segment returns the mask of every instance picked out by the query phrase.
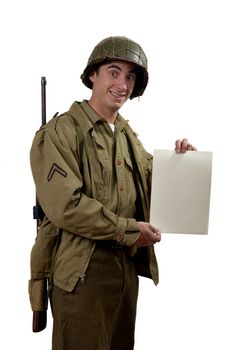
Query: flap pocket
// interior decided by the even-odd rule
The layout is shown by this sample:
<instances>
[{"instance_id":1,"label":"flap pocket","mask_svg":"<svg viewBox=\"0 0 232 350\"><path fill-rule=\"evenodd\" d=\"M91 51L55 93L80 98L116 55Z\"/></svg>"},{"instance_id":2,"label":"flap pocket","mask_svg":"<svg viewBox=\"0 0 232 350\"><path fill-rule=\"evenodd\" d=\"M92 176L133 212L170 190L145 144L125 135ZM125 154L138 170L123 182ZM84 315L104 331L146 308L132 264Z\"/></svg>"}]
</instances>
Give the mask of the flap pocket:
<instances>
[{"instance_id":1,"label":"flap pocket","mask_svg":"<svg viewBox=\"0 0 232 350\"><path fill-rule=\"evenodd\" d=\"M124 160L126 164L131 170L132 172L133 170L133 165L131 160L129 156L128 154L128 156L124 156Z\"/></svg>"}]
</instances>

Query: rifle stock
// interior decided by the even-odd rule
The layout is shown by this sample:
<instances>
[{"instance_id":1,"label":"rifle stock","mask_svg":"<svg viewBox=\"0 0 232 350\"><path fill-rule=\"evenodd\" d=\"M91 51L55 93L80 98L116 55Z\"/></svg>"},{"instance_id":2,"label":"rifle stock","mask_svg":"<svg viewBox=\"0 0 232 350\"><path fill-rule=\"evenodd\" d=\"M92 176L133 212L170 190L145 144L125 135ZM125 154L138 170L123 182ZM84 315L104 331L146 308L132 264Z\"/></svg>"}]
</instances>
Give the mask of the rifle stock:
<instances>
[{"instance_id":1,"label":"rifle stock","mask_svg":"<svg viewBox=\"0 0 232 350\"><path fill-rule=\"evenodd\" d=\"M36 333L41 331L45 329L47 324L47 312L46 310L44 311L33 311L33 316L32 331Z\"/></svg>"}]
</instances>

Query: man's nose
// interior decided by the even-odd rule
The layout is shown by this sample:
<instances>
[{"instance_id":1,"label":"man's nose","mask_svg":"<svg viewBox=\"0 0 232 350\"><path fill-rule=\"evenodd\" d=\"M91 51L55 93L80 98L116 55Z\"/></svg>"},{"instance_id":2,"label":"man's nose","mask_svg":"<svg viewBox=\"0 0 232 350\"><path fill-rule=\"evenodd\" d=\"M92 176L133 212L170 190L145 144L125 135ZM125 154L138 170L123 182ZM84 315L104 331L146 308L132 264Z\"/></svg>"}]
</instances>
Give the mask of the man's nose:
<instances>
[{"instance_id":1,"label":"man's nose","mask_svg":"<svg viewBox=\"0 0 232 350\"><path fill-rule=\"evenodd\" d=\"M127 84L126 77L122 75L122 76L119 77L117 82L117 86L121 89L127 89Z\"/></svg>"}]
</instances>

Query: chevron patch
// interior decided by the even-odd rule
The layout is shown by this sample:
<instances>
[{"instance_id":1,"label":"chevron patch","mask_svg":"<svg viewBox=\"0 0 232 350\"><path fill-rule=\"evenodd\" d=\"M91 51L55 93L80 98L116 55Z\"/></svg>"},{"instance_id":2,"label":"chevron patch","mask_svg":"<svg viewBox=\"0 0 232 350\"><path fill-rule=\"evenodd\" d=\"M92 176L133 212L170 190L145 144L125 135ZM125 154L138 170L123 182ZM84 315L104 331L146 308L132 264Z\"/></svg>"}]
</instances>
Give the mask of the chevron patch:
<instances>
[{"instance_id":1,"label":"chevron patch","mask_svg":"<svg viewBox=\"0 0 232 350\"><path fill-rule=\"evenodd\" d=\"M68 176L67 175L67 172L65 171L55 163L52 164L54 165L52 165L48 175L47 178L48 182L49 181L51 180L53 176L56 172L64 177Z\"/></svg>"}]
</instances>

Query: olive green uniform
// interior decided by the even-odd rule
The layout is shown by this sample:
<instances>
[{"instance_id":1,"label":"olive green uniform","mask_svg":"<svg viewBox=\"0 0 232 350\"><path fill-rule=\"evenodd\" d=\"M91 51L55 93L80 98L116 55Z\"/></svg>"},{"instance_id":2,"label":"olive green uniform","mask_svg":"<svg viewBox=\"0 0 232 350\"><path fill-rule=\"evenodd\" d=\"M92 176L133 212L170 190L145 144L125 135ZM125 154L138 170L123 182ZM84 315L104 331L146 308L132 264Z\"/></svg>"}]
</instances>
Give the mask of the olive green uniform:
<instances>
[{"instance_id":1,"label":"olive green uniform","mask_svg":"<svg viewBox=\"0 0 232 350\"><path fill-rule=\"evenodd\" d=\"M128 296L129 285L134 286L131 291L134 308L132 315L132 321L134 325L137 294L137 274L152 278L158 284L158 270L153 247L135 249L134 243L140 234L136 220L149 221L149 200L152 157L146 152L127 122L119 114L116 120L114 134L108 124L93 111L85 100L81 103L74 102L69 111L63 115L53 119L35 135L31 151L31 165L40 204L50 222L46 219L39 236L32 250L32 278L42 278L50 275L51 281L55 286L53 290L54 330L55 334L53 338L65 328L61 322L57 327L56 319L65 317L60 313L60 304L63 297L74 296L81 301L77 307L76 314L80 309L80 305L85 306L82 295L87 295L88 285L94 287L93 277L98 270L94 269L94 262L97 256L104 256L102 267L106 268L105 273L99 269L98 280L104 275L103 284L111 277L114 285L114 276L118 273L117 269L113 269L112 264L121 270ZM54 350L63 349L72 349L71 344L61 346L61 339L58 345L54 345ZM41 250L48 259L39 260ZM93 320L100 311L97 307L92 316ZM91 306L91 296L96 299L96 295L89 293L88 298ZM92 349L111 349L102 345ZM97 333L101 339L98 328L95 326ZM79 321L83 326L84 318ZM52 243L56 236L56 244ZM104 344L110 339L107 331L108 337ZM109 251L112 252L109 260ZM77 344L76 337L73 343Z\"/></svg>"}]
</instances>

